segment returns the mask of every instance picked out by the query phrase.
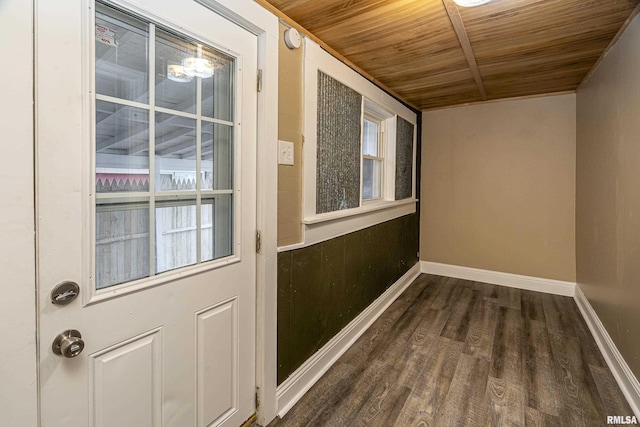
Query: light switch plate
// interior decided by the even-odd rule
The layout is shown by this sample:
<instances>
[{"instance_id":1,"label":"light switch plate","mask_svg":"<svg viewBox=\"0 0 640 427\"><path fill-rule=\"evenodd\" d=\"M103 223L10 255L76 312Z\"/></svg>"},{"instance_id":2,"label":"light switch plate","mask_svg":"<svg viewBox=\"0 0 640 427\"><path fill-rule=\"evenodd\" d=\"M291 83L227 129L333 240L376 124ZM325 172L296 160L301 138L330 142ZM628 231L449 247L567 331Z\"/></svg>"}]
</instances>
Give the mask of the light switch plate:
<instances>
[{"instance_id":1,"label":"light switch plate","mask_svg":"<svg viewBox=\"0 0 640 427\"><path fill-rule=\"evenodd\" d=\"M278 163L281 165L294 165L294 145L292 142L284 141L279 141L279 150Z\"/></svg>"}]
</instances>

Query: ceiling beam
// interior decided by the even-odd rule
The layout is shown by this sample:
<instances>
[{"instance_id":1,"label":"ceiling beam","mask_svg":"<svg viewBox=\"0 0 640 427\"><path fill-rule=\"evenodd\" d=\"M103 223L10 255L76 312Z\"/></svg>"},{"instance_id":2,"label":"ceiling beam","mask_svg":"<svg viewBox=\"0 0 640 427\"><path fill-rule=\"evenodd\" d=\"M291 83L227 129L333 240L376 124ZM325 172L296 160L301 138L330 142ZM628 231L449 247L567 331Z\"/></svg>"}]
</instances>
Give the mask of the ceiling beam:
<instances>
[{"instance_id":1,"label":"ceiling beam","mask_svg":"<svg viewBox=\"0 0 640 427\"><path fill-rule=\"evenodd\" d=\"M295 28L302 35L307 37L319 45L325 50L349 67L368 80L394 97L415 109L415 110L419 111L420 109L417 105L407 100L352 62L344 56L328 45L312 33L306 29L266 0L256 0L254 1L275 15L282 21L291 27Z\"/></svg>"},{"instance_id":2,"label":"ceiling beam","mask_svg":"<svg viewBox=\"0 0 640 427\"><path fill-rule=\"evenodd\" d=\"M483 101L488 100L481 76L470 41L461 16L455 3L451 0L442 0L460 43L472 74Z\"/></svg>"}]
</instances>

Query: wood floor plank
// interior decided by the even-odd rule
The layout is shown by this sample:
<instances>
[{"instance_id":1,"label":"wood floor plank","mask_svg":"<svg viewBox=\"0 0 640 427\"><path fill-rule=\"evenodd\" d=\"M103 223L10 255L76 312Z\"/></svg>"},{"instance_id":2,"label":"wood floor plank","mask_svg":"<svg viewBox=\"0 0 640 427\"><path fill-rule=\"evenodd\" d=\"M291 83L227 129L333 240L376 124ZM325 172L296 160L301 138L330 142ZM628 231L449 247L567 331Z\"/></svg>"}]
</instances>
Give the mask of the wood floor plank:
<instances>
[{"instance_id":1,"label":"wood floor plank","mask_svg":"<svg viewBox=\"0 0 640 427\"><path fill-rule=\"evenodd\" d=\"M524 389L527 406L553 416L559 416L563 406L563 399L561 393L548 334L546 324L542 322L523 319L523 330L522 345Z\"/></svg>"},{"instance_id":2,"label":"wood floor plank","mask_svg":"<svg viewBox=\"0 0 640 427\"><path fill-rule=\"evenodd\" d=\"M432 303L431 308L436 310L440 310L451 307L454 301L457 294L463 286L460 285L457 279L443 277L441 282L439 282L441 289L440 291Z\"/></svg>"},{"instance_id":3,"label":"wood floor plank","mask_svg":"<svg viewBox=\"0 0 640 427\"><path fill-rule=\"evenodd\" d=\"M547 294L542 295L545 315L545 319L549 332L562 335L574 337L576 336L570 313L571 308L571 304L575 304L571 298Z\"/></svg>"},{"instance_id":4,"label":"wood floor plank","mask_svg":"<svg viewBox=\"0 0 640 427\"><path fill-rule=\"evenodd\" d=\"M489 369L489 363L485 360L464 354L460 358L443 407L438 412L433 425L455 425L484 426L487 418L486 393Z\"/></svg>"},{"instance_id":5,"label":"wood floor plank","mask_svg":"<svg viewBox=\"0 0 640 427\"><path fill-rule=\"evenodd\" d=\"M400 414L393 425L400 427L412 425L433 425L437 412L443 405L449 390L450 384L453 379L463 347L463 343L435 336L426 338L423 348L428 358L423 370L419 373L416 382L419 386L414 388L404 405Z\"/></svg>"},{"instance_id":6,"label":"wood floor plank","mask_svg":"<svg viewBox=\"0 0 640 427\"><path fill-rule=\"evenodd\" d=\"M412 335L411 344L416 347L423 346L426 338L440 335L450 315L450 311L427 309L422 312L422 319Z\"/></svg>"},{"instance_id":7,"label":"wood floor plank","mask_svg":"<svg viewBox=\"0 0 640 427\"><path fill-rule=\"evenodd\" d=\"M364 391L372 389L385 375L386 365L382 360L373 360L366 368L359 371L344 388L338 390L321 406L317 412L313 413L306 424L287 423L282 426L311 425L348 425L354 420L356 415L368 399L368 394Z\"/></svg>"},{"instance_id":8,"label":"wood floor plank","mask_svg":"<svg viewBox=\"0 0 640 427\"><path fill-rule=\"evenodd\" d=\"M386 427L425 426L585 426L606 425L606 415L632 415L631 410L604 361L573 300L565 297L517 290L438 276L421 275L388 309L285 416L282 420L276 420L268 427L311 426L382 426Z\"/></svg>"},{"instance_id":9,"label":"wood floor plank","mask_svg":"<svg viewBox=\"0 0 640 427\"><path fill-rule=\"evenodd\" d=\"M586 323L577 305L574 302L568 305L567 310L569 316L575 332L580 342L581 355L583 359L588 365L606 368L607 366L606 362L599 349L597 344Z\"/></svg>"},{"instance_id":10,"label":"wood floor plank","mask_svg":"<svg viewBox=\"0 0 640 427\"><path fill-rule=\"evenodd\" d=\"M567 396L566 403L567 410L562 414L567 416L572 424L590 426L606 422L606 414L597 385L592 376L592 371L583 359L578 338L572 338L556 334L550 334L553 353L560 372Z\"/></svg>"},{"instance_id":11,"label":"wood floor plank","mask_svg":"<svg viewBox=\"0 0 640 427\"><path fill-rule=\"evenodd\" d=\"M482 358L488 361L491 361L497 318L497 308L495 300L483 296L482 300L475 304L474 311L469 322L469 328L465 342L464 353L473 356ZM518 347L517 350L518 354L520 350Z\"/></svg>"},{"instance_id":12,"label":"wood floor plank","mask_svg":"<svg viewBox=\"0 0 640 427\"><path fill-rule=\"evenodd\" d=\"M373 347L365 359L357 361L358 365L370 365L363 373L362 377L366 384L363 388L353 386L351 390L354 398L342 402L331 408L332 414L328 417L327 422L333 425L345 425L353 419L358 419L358 415L366 407L371 395L363 390L370 391L389 381L389 377L395 380L394 370L388 368L399 365L400 371L407 365L406 361L411 355L410 344L410 338L422 320L421 314L425 307L431 303L431 299L436 289L426 284L412 300L410 304L389 329Z\"/></svg>"},{"instance_id":13,"label":"wood floor plank","mask_svg":"<svg viewBox=\"0 0 640 427\"><path fill-rule=\"evenodd\" d=\"M521 381L523 373L522 360L522 321L521 312L512 308L504 306L497 307L497 316L490 363L490 373L494 378L502 379L513 384L517 384Z\"/></svg>"},{"instance_id":14,"label":"wood floor plank","mask_svg":"<svg viewBox=\"0 0 640 427\"><path fill-rule=\"evenodd\" d=\"M521 310L521 290L516 288L506 287L498 287L498 294L497 301L498 305L508 307L517 310Z\"/></svg>"},{"instance_id":15,"label":"wood floor plank","mask_svg":"<svg viewBox=\"0 0 640 427\"><path fill-rule=\"evenodd\" d=\"M488 404L488 425L495 426L502 426L523 427L525 424L525 415L524 394L521 386L517 386L506 381L489 376L486 393Z\"/></svg>"},{"instance_id":16,"label":"wood floor plank","mask_svg":"<svg viewBox=\"0 0 640 427\"><path fill-rule=\"evenodd\" d=\"M480 282L473 281L471 285L473 289L478 291L487 299L492 300L496 303L499 296L499 290L500 286L488 284Z\"/></svg>"},{"instance_id":17,"label":"wood floor plank","mask_svg":"<svg viewBox=\"0 0 640 427\"><path fill-rule=\"evenodd\" d=\"M343 356L342 359L345 363L352 363L356 364L363 360L366 360L373 349L378 346L380 341L389 335L388 332L415 301L424 289L428 287L433 287L432 293L437 292L439 283L443 278L436 276L422 275L396 300L390 306L378 319Z\"/></svg>"},{"instance_id":18,"label":"wood floor plank","mask_svg":"<svg viewBox=\"0 0 640 427\"><path fill-rule=\"evenodd\" d=\"M561 425L560 419L555 416L549 415L541 411L529 407L525 407L525 427L556 427Z\"/></svg>"},{"instance_id":19,"label":"wood floor plank","mask_svg":"<svg viewBox=\"0 0 640 427\"><path fill-rule=\"evenodd\" d=\"M606 368L595 366L590 366L590 370L593 376L598 392L603 404L604 415L612 415L630 416L634 415L632 410L628 403L623 397L622 393L610 370Z\"/></svg>"},{"instance_id":20,"label":"wood floor plank","mask_svg":"<svg viewBox=\"0 0 640 427\"><path fill-rule=\"evenodd\" d=\"M389 365L386 374L379 382L376 386L368 391L369 399L356 416L357 424L361 426L388 426L387 421L390 415L394 410L395 405L403 406L409 395L406 391L416 387L419 374L427 363L428 357L421 352L408 348L402 357L399 357Z\"/></svg>"},{"instance_id":21,"label":"wood floor plank","mask_svg":"<svg viewBox=\"0 0 640 427\"><path fill-rule=\"evenodd\" d=\"M411 388L407 387L401 387L401 391L395 400L391 402L391 409L378 425L385 427L393 426L400 415L403 407L406 402L411 394ZM385 412L382 412L384 417Z\"/></svg>"},{"instance_id":22,"label":"wood floor plank","mask_svg":"<svg viewBox=\"0 0 640 427\"><path fill-rule=\"evenodd\" d=\"M544 313L543 300L543 294L538 292L528 291L521 291L521 298L522 316L531 320L542 321L546 321Z\"/></svg>"},{"instance_id":23,"label":"wood floor plank","mask_svg":"<svg viewBox=\"0 0 640 427\"><path fill-rule=\"evenodd\" d=\"M470 320L473 314L476 305L480 299L480 295L477 291L464 287L460 287L455 292L454 296L456 303L450 307L451 313L440 336L462 342L466 340L467 335L470 324Z\"/></svg>"}]
</instances>

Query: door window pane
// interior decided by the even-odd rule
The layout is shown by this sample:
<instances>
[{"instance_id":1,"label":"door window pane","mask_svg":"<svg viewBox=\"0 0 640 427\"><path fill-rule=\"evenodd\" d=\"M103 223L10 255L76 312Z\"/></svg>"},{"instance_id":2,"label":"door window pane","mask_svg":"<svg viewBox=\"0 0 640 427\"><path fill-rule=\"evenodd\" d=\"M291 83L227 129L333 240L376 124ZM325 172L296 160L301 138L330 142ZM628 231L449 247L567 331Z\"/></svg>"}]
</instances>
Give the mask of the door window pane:
<instances>
[{"instance_id":1,"label":"door window pane","mask_svg":"<svg viewBox=\"0 0 640 427\"><path fill-rule=\"evenodd\" d=\"M201 208L202 224L202 261L211 260L231 255L233 251L232 246L232 223L233 212L232 203L233 199L231 194L223 194L207 199L203 199Z\"/></svg>"},{"instance_id":2,"label":"door window pane","mask_svg":"<svg viewBox=\"0 0 640 427\"><path fill-rule=\"evenodd\" d=\"M97 290L187 266L232 255L234 234L233 202L234 148L233 100L234 94L234 59L187 37L179 35L98 2L96 9L95 181L96 189L96 256L95 279ZM154 64L152 79L148 74L148 63ZM151 104L150 93L155 101Z\"/></svg>"},{"instance_id":3,"label":"door window pane","mask_svg":"<svg viewBox=\"0 0 640 427\"><path fill-rule=\"evenodd\" d=\"M95 48L95 77L96 93L142 103L147 103L149 91L148 52L149 37L148 32L148 24L129 15L103 5L96 3Z\"/></svg>"},{"instance_id":4,"label":"door window pane","mask_svg":"<svg viewBox=\"0 0 640 427\"><path fill-rule=\"evenodd\" d=\"M98 205L96 209L96 240L95 263L95 276L96 288L100 289L148 276L150 272L149 263L149 212L148 203L119 203L108 205Z\"/></svg>"},{"instance_id":5,"label":"door window pane","mask_svg":"<svg viewBox=\"0 0 640 427\"><path fill-rule=\"evenodd\" d=\"M224 190L231 189L233 184L232 180L233 150L233 128L227 125L207 122L202 122L202 189L211 190Z\"/></svg>"},{"instance_id":6,"label":"door window pane","mask_svg":"<svg viewBox=\"0 0 640 427\"><path fill-rule=\"evenodd\" d=\"M149 128L148 111L138 108L130 107L103 101L96 101L96 189L97 193L131 192L148 191L149 179Z\"/></svg>"},{"instance_id":7,"label":"door window pane","mask_svg":"<svg viewBox=\"0 0 640 427\"><path fill-rule=\"evenodd\" d=\"M156 29L156 75L155 79L156 87L155 94L157 106L190 113L196 113L196 87L197 79L186 74L181 62L186 58L197 56L197 48L195 44L187 42L167 32Z\"/></svg>"},{"instance_id":8,"label":"door window pane","mask_svg":"<svg viewBox=\"0 0 640 427\"><path fill-rule=\"evenodd\" d=\"M175 191L196 190L196 181L197 177L196 150L197 143L196 136L196 120L163 113L156 113L155 142L155 158L156 178L155 183L156 191Z\"/></svg>"},{"instance_id":9,"label":"door window pane","mask_svg":"<svg viewBox=\"0 0 640 427\"><path fill-rule=\"evenodd\" d=\"M188 204L178 205L170 203L158 203L155 210L156 224L156 272L158 273L197 263L197 228L196 205L194 200Z\"/></svg>"},{"instance_id":10,"label":"door window pane","mask_svg":"<svg viewBox=\"0 0 640 427\"><path fill-rule=\"evenodd\" d=\"M202 49L202 56L212 64L214 73L212 78L202 78L202 115L208 117L226 121L233 121L233 109L234 105L233 100L234 95L233 90L233 84L234 64L233 59L211 49L204 47Z\"/></svg>"}]
</instances>

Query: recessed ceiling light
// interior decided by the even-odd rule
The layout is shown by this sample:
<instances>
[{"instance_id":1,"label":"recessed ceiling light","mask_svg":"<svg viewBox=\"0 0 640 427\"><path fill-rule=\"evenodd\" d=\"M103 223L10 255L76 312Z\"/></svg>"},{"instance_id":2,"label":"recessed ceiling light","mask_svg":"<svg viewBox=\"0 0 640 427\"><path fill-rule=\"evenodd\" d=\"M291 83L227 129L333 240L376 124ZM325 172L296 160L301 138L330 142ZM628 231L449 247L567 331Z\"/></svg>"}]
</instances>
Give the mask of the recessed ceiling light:
<instances>
[{"instance_id":1,"label":"recessed ceiling light","mask_svg":"<svg viewBox=\"0 0 640 427\"><path fill-rule=\"evenodd\" d=\"M488 2L492 0L454 0L455 3L460 6L465 7L472 7L477 6L488 3Z\"/></svg>"}]
</instances>

